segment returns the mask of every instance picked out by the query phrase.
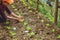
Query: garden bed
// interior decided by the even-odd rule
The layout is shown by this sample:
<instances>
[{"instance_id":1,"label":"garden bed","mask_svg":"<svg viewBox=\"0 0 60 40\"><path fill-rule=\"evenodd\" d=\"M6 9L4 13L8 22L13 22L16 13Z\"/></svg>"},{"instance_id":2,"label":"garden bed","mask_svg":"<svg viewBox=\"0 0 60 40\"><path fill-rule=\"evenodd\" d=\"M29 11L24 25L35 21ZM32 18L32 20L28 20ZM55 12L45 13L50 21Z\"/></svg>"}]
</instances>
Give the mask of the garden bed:
<instances>
[{"instance_id":1,"label":"garden bed","mask_svg":"<svg viewBox=\"0 0 60 40\"><path fill-rule=\"evenodd\" d=\"M37 12L35 9L26 7L20 2L16 1L18 3L14 3L14 6L12 5L13 6L12 9L14 12L15 13L19 15L20 17L22 15L24 17L24 21L22 22L18 22L15 20L8 20L5 24L1 24L0 27L0 40L60 40L60 30L56 25L51 22L43 15L39 13L35 13ZM16 9L13 7L18 7Z\"/></svg>"}]
</instances>

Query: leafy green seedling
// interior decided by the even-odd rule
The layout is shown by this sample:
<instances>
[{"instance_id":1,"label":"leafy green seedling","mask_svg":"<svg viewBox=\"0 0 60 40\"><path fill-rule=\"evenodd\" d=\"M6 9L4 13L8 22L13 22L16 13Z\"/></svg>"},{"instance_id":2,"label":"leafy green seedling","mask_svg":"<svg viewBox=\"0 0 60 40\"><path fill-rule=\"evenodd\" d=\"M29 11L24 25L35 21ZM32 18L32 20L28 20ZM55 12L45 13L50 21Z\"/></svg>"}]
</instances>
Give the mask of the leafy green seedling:
<instances>
[{"instance_id":1,"label":"leafy green seedling","mask_svg":"<svg viewBox=\"0 0 60 40\"><path fill-rule=\"evenodd\" d=\"M11 32L10 30L9 35L12 37L17 34L15 32Z\"/></svg>"},{"instance_id":2,"label":"leafy green seedling","mask_svg":"<svg viewBox=\"0 0 60 40\"><path fill-rule=\"evenodd\" d=\"M41 21L42 22L44 22L43 18Z\"/></svg>"},{"instance_id":3,"label":"leafy green seedling","mask_svg":"<svg viewBox=\"0 0 60 40\"><path fill-rule=\"evenodd\" d=\"M36 34L33 32L30 33L31 37L32 36Z\"/></svg>"},{"instance_id":4,"label":"leafy green seedling","mask_svg":"<svg viewBox=\"0 0 60 40\"><path fill-rule=\"evenodd\" d=\"M25 27L28 23L26 22L24 22Z\"/></svg>"},{"instance_id":5,"label":"leafy green seedling","mask_svg":"<svg viewBox=\"0 0 60 40\"><path fill-rule=\"evenodd\" d=\"M35 35L35 33L34 32L30 32L28 35L31 37Z\"/></svg>"},{"instance_id":6,"label":"leafy green seedling","mask_svg":"<svg viewBox=\"0 0 60 40\"><path fill-rule=\"evenodd\" d=\"M6 28L9 30L13 29L9 26Z\"/></svg>"},{"instance_id":7,"label":"leafy green seedling","mask_svg":"<svg viewBox=\"0 0 60 40\"><path fill-rule=\"evenodd\" d=\"M46 24L46 27L49 27L50 25L51 24Z\"/></svg>"},{"instance_id":8,"label":"leafy green seedling","mask_svg":"<svg viewBox=\"0 0 60 40\"><path fill-rule=\"evenodd\" d=\"M28 26L26 29L29 31L32 29Z\"/></svg>"},{"instance_id":9,"label":"leafy green seedling","mask_svg":"<svg viewBox=\"0 0 60 40\"><path fill-rule=\"evenodd\" d=\"M53 29L50 31L54 33L55 31L55 29Z\"/></svg>"},{"instance_id":10,"label":"leafy green seedling","mask_svg":"<svg viewBox=\"0 0 60 40\"><path fill-rule=\"evenodd\" d=\"M60 35L58 35L57 38L60 38Z\"/></svg>"}]
</instances>

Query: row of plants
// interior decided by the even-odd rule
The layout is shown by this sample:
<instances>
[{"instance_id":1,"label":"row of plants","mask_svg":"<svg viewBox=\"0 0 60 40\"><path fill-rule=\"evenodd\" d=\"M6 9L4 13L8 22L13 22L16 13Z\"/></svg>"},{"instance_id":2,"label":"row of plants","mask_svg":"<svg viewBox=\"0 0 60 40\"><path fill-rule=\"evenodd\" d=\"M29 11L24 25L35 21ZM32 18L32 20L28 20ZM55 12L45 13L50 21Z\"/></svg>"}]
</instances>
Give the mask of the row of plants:
<instances>
[{"instance_id":1,"label":"row of plants","mask_svg":"<svg viewBox=\"0 0 60 40\"><path fill-rule=\"evenodd\" d=\"M10 37L13 37L18 33L14 32L15 30L16 32L17 26L12 28L13 27L9 26L9 23L11 22L7 21L5 23L7 31L8 31ZM26 25L26 30L23 32L27 33L28 36L31 37L35 35L35 32L33 32L31 27L27 25L29 24L28 23L24 21L25 22L22 22L25 27ZM56 31L54 28L50 30L50 32L55 33ZM44 25L48 28L51 26L49 25L51 24L47 23ZM43 19L39 21L43 23L45 21ZM58 38L60 39L60 34L58 34L57 37ZM14 30L14 31L10 31L13 30ZM40 28L39 27L39 29L40 29Z\"/></svg>"}]
</instances>

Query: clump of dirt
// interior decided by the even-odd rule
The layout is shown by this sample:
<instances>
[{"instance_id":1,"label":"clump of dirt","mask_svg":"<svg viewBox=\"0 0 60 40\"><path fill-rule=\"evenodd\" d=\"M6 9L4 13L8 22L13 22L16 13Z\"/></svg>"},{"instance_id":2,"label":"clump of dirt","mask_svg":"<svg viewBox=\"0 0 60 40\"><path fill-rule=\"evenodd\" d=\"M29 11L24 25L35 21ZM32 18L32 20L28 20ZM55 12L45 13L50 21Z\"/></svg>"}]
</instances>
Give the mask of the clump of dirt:
<instances>
[{"instance_id":1,"label":"clump of dirt","mask_svg":"<svg viewBox=\"0 0 60 40\"><path fill-rule=\"evenodd\" d=\"M36 13L36 10L31 8L29 9L23 5L21 1L17 1L15 0L16 3L14 3L15 6L14 7L16 6L16 8L17 10L16 10L12 8L13 11L14 11L14 13L18 14L18 13L21 14L24 17L24 21L23 22L17 22L16 20L9 20L9 25L3 24L0 25L0 40L60 40L60 39L57 38L58 35L60 34L59 30L60 31L60 29L54 23L50 22L47 18L45 18L46 17L38 12L38 13ZM12 31L16 33L14 36L11 37L11 35L9 35L9 32ZM12 29L9 30L6 29L6 27L11 27ZM16 30L13 30L14 27L16 27ZM17 13L17 12L19 12Z\"/></svg>"}]
</instances>

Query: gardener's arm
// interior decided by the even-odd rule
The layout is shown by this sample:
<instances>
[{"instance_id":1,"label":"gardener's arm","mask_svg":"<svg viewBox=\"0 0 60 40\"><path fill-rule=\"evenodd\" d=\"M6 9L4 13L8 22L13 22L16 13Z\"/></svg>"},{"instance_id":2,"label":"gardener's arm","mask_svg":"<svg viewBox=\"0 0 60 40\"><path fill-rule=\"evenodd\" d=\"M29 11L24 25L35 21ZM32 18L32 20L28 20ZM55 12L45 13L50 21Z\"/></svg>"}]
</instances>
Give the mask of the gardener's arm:
<instances>
[{"instance_id":1,"label":"gardener's arm","mask_svg":"<svg viewBox=\"0 0 60 40\"><path fill-rule=\"evenodd\" d=\"M18 20L19 22L19 19L17 18L12 17L8 16L6 17L9 19Z\"/></svg>"},{"instance_id":2,"label":"gardener's arm","mask_svg":"<svg viewBox=\"0 0 60 40\"><path fill-rule=\"evenodd\" d=\"M5 7L5 9L10 16L13 16L17 18L21 18L20 17L13 13L9 7L10 6L4 5Z\"/></svg>"},{"instance_id":3,"label":"gardener's arm","mask_svg":"<svg viewBox=\"0 0 60 40\"><path fill-rule=\"evenodd\" d=\"M12 12L10 15L11 16L13 16L17 18L21 18L20 17Z\"/></svg>"}]
</instances>

